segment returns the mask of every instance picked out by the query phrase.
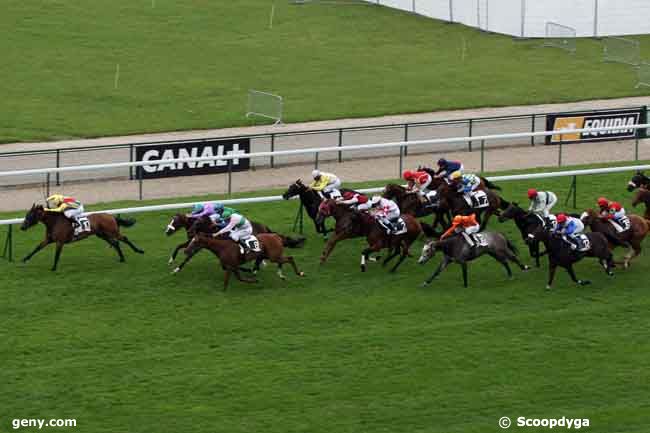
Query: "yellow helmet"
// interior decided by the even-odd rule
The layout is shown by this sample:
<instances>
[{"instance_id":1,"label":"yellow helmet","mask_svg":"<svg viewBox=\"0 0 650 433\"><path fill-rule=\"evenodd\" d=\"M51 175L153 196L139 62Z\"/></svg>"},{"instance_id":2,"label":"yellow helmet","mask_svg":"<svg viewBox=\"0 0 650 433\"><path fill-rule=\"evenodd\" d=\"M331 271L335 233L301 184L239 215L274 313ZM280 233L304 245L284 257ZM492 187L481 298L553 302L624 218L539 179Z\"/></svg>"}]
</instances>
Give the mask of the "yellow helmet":
<instances>
[{"instance_id":1,"label":"yellow helmet","mask_svg":"<svg viewBox=\"0 0 650 433\"><path fill-rule=\"evenodd\" d=\"M55 194L53 195L52 195L46 199L47 204L51 207L60 205L64 200L64 196L60 194Z\"/></svg>"},{"instance_id":2,"label":"yellow helmet","mask_svg":"<svg viewBox=\"0 0 650 433\"><path fill-rule=\"evenodd\" d=\"M456 171L452 173L451 172L450 178L453 180L457 180L461 178L462 177L462 173L460 171Z\"/></svg>"}]
</instances>

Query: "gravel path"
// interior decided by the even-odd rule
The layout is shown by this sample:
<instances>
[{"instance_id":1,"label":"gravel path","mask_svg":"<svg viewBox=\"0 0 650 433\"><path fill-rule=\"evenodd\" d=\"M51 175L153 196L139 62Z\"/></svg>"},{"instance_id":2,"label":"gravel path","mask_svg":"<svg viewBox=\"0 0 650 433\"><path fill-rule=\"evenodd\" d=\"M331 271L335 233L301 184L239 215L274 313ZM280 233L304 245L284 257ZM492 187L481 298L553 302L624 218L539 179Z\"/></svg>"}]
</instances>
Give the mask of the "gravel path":
<instances>
[{"instance_id":1,"label":"gravel path","mask_svg":"<svg viewBox=\"0 0 650 433\"><path fill-rule=\"evenodd\" d=\"M33 149L125 143L255 134L278 130L289 131L439 120L602 108L624 107L650 104L650 97L599 101L587 101L578 103L481 109L394 116L364 119L347 119L332 121L295 124L279 127L264 126L218 130L194 131L68 141L52 143L14 143L0 146L1 151L13 151ZM492 171L519 168L558 167L558 146L532 146L490 148L485 155L485 170ZM222 194L227 192L227 175L214 175L170 178L144 181L143 187L144 199L176 197L205 194ZM337 173L344 181L355 182L398 177L400 159L396 156L389 157L351 159L342 163L322 162L318 168ZM126 180L106 180L99 182L64 182L57 190L77 197L88 204L138 198L138 182ZM627 161L634 159L634 141L582 143L563 146L563 165L604 162ZM286 186L298 178L308 178L313 165L294 165L273 169L259 169L233 174L233 191L250 191ZM43 187L12 188L3 186L0 190L0 211L27 209L34 202L43 200ZM469 171L480 171L480 152L463 150L444 152L448 157L462 159ZM411 154L404 159L404 168L417 166L423 164L432 165L440 154L428 153ZM639 159L650 159L650 140L641 140ZM79 154L78 164L84 164L83 154ZM18 167L2 167L3 171Z\"/></svg>"}]
</instances>

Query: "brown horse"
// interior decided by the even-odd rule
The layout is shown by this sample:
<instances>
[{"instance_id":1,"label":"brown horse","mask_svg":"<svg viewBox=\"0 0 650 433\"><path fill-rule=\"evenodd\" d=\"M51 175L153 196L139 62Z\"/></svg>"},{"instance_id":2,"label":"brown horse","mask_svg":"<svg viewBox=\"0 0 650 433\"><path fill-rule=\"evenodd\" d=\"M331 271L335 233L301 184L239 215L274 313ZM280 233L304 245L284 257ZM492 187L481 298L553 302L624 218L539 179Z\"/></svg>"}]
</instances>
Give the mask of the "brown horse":
<instances>
[{"instance_id":1,"label":"brown horse","mask_svg":"<svg viewBox=\"0 0 650 433\"><path fill-rule=\"evenodd\" d=\"M265 258L278 265L278 269L277 273L281 279L285 279L282 269L282 264L289 263L297 276L304 276L304 272L299 271L295 262L292 256L283 256L284 249L281 237L273 233L264 233L256 236L259 240L262 252L257 254L252 252L245 255L241 254L240 248L238 244L230 239L214 238L210 235L198 233L192 239L189 245L185 251L188 255L194 254L197 249L206 248L215 254L219 259L224 270L224 285L223 289L226 290L228 285L231 273L235 274L239 281L250 283L258 282L255 278L243 278L240 273L240 266L247 261L255 260L259 263Z\"/></svg>"},{"instance_id":2,"label":"brown horse","mask_svg":"<svg viewBox=\"0 0 650 433\"><path fill-rule=\"evenodd\" d=\"M451 216L447 201L443 199L431 204L425 201L418 193L409 191L403 186L396 184L389 184L384 188L383 197L395 201L398 205L402 214L408 214L417 217L421 217L434 214L433 224L431 226L421 223L423 229L426 235L430 237L441 234L435 233L435 229L440 225L443 231L450 226Z\"/></svg>"},{"instance_id":3,"label":"brown horse","mask_svg":"<svg viewBox=\"0 0 650 433\"><path fill-rule=\"evenodd\" d=\"M333 217L336 222L334 231L334 235L329 238L324 248L320 258L321 265L325 263L339 241L368 235L370 225L374 222L371 216L367 214L351 210L347 205L339 204L334 200L324 200L320 205L316 217L316 224L323 224L326 217Z\"/></svg>"},{"instance_id":4,"label":"brown horse","mask_svg":"<svg viewBox=\"0 0 650 433\"><path fill-rule=\"evenodd\" d=\"M588 209L581 215L581 219L585 225L590 227L591 231L603 233L609 242L610 250L612 250L617 246L623 246L629 249L627 254L626 254L622 263L626 269L629 267L630 261L638 256L642 250L641 244L647 235L650 228L648 221L641 217L636 215L628 215L631 224L630 229L622 233L618 233L615 227L608 221L600 217L597 212L592 209Z\"/></svg>"},{"instance_id":5,"label":"brown horse","mask_svg":"<svg viewBox=\"0 0 650 433\"><path fill-rule=\"evenodd\" d=\"M437 189L439 198L440 196L441 203L446 202L452 215L468 215L474 213L483 230L487 227L489 220L492 215L499 215L500 211L508 207L509 203L491 190L485 189L489 205L487 207L476 209L468 204L464 197L449 185L444 183Z\"/></svg>"},{"instance_id":6,"label":"brown horse","mask_svg":"<svg viewBox=\"0 0 650 433\"><path fill-rule=\"evenodd\" d=\"M61 213L49 212L40 205L33 205L24 218L21 230L26 230L40 222L44 224L46 228L45 239L29 254L23 258L23 262L27 262L38 252L51 243L56 243L56 251L52 271L56 270L63 246L68 243L79 241L93 235L105 241L116 250L121 262L125 261L119 242L124 242L136 252L143 255L144 251L135 246L128 238L120 233L119 227L129 227L135 224L135 220L125 219L104 213L100 213L89 215L90 230L75 237L72 222Z\"/></svg>"},{"instance_id":7,"label":"brown horse","mask_svg":"<svg viewBox=\"0 0 650 433\"><path fill-rule=\"evenodd\" d=\"M644 218L648 221L650 221L650 190L642 188L640 188L637 192L631 204L635 207L640 203L644 203L646 207L645 213L644 214Z\"/></svg>"}]
</instances>

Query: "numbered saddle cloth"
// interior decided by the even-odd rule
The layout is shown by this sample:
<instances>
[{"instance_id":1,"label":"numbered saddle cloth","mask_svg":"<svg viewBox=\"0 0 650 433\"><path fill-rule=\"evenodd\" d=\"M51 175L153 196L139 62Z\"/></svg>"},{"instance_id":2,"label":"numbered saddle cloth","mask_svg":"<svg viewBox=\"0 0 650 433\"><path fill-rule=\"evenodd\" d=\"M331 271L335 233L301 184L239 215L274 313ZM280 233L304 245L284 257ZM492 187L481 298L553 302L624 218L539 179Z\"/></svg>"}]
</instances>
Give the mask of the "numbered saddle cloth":
<instances>
[{"instance_id":1,"label":"numbered saddle cloth","mask_svg":"<svg viewBox=\"0 0 650 433\"><path fill-rule=\"evenodd\" d=\"M587 235L585 234L581 234L573 238L576 243L577 247L577 251L584 252L588 252L591 248L591 244L589 239Z\"/></svg>"},{"instance_id":2,"label":"numbered saddle cloth","mask_svg":"<svg viewBox=\"0 0 650 433\"><path fill-rule=\"evenodd\" d=\"M257 252L261 252L261 249L259 241L254 235L252 235L244 241L242 243L247 247L248 251ZM244 249L242 245L240 245L240 251L243 255L246 251Z\"/></svg>"},{"instance_id":3,"label":"numbered saddle cloth","mask_svg":"<svg viewBox=\"0 0 650 433\"><path fill-rule=\"evenodd\" d=\"M488 245L487 237L482 233L474 233L473 236L477 244L477 245L482 246L484 247Z\"/></svg>"},{"instance_id":4,"label":"numbered saddle cloth","mask_svg":"<svg viewBox=\"0 0 650 433\"><path fill-rule=\"evenodd\" d=\"M399 217L394 223L394 230L392 234L396 235L400 235L406 233L407 229L406 224L402 217Z\"/></svg>"},{"instance_id":5,"label":"numbered saddle cloth","mask_svg":"<svg viewBox=\"0 0 650 433\"><path fill-rule=\"evenodd\" d=\"M615 228L618 233L621 233L626 231L630 229L631 225L631 221L630 221L629 217L625 216L624 217L614 220L610 220L610 222Z\"/></svg>"},{"instance_id":6,"label":"numbered saddle cloth","mask_svg":"<svg viewBox=\"0 0 650 433\"><path fill-rule=\"evenodd\" d=\"M469 206L475 209L481 209L489 206L489 202L488 197L486 191L478 190L471 193L463 195Z\"/></svg>"},{"instance_id":7,"label":"numbered saddle cloth","mask_svg":"<svg viewBox=\"0 0 650 433\"><path fill-rule=\"evenodd\" d=\"M91 230L91 226L88 217L82 216L83 217L78 217L76 220L76 225L74 229L74 235L77 236L81 235L83 233L92 231Z\"/></svg>"}]
</instances>

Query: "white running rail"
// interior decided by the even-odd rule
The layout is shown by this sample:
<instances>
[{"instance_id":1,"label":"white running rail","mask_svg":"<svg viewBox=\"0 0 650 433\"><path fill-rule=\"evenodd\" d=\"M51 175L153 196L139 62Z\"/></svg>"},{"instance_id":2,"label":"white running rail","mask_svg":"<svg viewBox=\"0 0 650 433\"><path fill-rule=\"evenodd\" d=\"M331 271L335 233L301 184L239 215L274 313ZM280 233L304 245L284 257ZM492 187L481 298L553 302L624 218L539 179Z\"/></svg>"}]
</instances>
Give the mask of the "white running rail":
<instances>
[{"instance_id":1,"label":"white running rail","mask_svg":"<svg viewBox=\"0 0 650 433\"><path fill-rule=\"evenodd\" d=\"M650 165L636 165L632 166L627 166L591 169L573 170L514 175L494 176L487 178L493 182L503 181L524 180L548 178L604 174L642 170L650 170ZM86 215L97 213L124 214L135 213L141 213L159 211L185 209L191 208L196 202L191 202L187 203L177 203L129 208L112 209L86 213ZM282 196L265 196L259 197L223 200L213 200L219 201L225 205L229 205L259 203L281 201L283 200ZM0 220L0 225L10 225L23 223L23 218L18 219ZM381 191L384 187L375 187L377 188L360 189L359 191L365 193L372 193ZM205 200L201 202L210 201L211 200Z\"/></svg>"}]
</instances>

